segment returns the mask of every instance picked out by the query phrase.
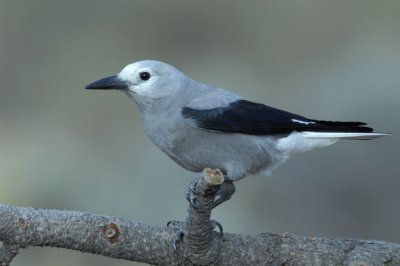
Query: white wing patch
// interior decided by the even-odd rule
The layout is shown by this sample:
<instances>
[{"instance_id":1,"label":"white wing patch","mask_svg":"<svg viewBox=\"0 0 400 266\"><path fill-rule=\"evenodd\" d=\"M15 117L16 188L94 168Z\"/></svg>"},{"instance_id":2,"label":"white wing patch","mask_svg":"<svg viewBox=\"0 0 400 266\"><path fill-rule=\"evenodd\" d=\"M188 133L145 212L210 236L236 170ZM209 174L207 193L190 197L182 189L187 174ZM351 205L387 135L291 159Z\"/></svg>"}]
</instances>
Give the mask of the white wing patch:
<instances>
[{"instance_id":1,"label":"white wing patch","mask_svg":"<svg viewBox=\"0 0 400 266\"><path fill-rule=\"evenodd\" d=\"M303 121L296 119L291 119L292 121L293 122L302 124L307 125L311 124L315 124L315 122L309 121Z\"/></svg>"}]
</instances>

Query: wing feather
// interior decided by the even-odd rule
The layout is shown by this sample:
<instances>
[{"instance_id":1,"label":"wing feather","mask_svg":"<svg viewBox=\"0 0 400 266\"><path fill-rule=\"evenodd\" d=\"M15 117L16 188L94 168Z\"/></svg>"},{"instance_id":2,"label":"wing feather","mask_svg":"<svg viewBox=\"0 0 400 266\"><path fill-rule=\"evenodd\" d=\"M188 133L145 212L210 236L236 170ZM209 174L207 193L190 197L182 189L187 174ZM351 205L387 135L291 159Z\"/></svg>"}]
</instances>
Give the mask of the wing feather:
<instances>
[{"instance_id":1,"label":"wing feather","mask_svg":"<svg viewBox=\"0 0 400 266\"><path fill-rule=\"evenodd\" d=\"M253 135L262 135L289 134L295 131L302 132L302 131L325 132L372 132L373 129L365 126L367 124L360 122L349 122L325 121L309 119L302 116L298 115L261 104L241 99L233 102L226 106L207 109L194 108L189 106L183 107L182 114L184 118L193 120L199 128L220 132L229 133L239 133Z\"/></svg>"}]
</instances>

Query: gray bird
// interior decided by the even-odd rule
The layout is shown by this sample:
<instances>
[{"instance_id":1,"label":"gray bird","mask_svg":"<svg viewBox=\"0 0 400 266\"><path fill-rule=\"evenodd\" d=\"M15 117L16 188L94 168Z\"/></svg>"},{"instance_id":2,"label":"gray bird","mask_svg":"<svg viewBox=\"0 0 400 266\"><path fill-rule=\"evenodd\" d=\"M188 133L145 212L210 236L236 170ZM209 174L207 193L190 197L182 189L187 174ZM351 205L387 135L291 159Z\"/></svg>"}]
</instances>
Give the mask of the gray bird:
<instances>
[{"instance_id":1,"label":"gray bird","mask_svg":"<svg viewBox=\"0 0 400 266\"><path fill-rule=\"evenodd\" d=\"M219 168L225 175L225 180L218 193L214 203L214 207L231 197L235 190L233 182L254 174L268 174L294 154L330 145L341 139L373 139L388 135L384 133L376 133L363 122L338 122L309 119L305 117L246 100L236 94L226 90L210 86L191 79L172 66L162 62L150 60L134 62L127 66L118 74L94 82L86 86L86 89L116 89L124 92L135 101L139 108L142 122L146 132L154 144L178 164L189 171L200 172L205 168Z\"/></svg>"}]
</instances>

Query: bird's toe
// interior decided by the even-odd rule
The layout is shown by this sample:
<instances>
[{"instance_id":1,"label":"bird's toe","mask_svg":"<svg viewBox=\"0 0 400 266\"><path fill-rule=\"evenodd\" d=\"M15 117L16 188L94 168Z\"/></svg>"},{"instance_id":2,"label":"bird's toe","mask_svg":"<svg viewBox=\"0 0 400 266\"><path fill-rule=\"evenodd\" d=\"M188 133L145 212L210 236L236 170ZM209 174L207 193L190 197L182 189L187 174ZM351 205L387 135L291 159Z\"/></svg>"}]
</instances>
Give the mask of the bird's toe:
<instances>
[{"instance_id":1,"label":"bird's toe","mask_svg":"<svg viewBox=\"0 0 400 266\"><path fill-rule=\"evenodd\" d=\"M180 231L179 229L171 240L171 244L174 251L177 251L177 245L183 240L184 234L184 232L181 228Z\"/></svg>"},{"instance_id":2,"label":"bird's toe","mask_svg":"<svg viewBox=\"0 0 400 266\"><path fill-rule=\"evenodd\" d=\"M170 220L172 221L168 221L166 225L169 228L183 228L184 224L184 222L176 220Z\"/></svg>"},{"instance_id":3,"label":"bird's toe","mask_svg":"<svg viewBox=\"0 0 400 266\"><path fill-rule=\"evenodd\" d=\"M223 228L221 224L217 221L213 220L209 221L211 222L211 227L213 231L216 228L218 228L219 232L221 237L223 237L224 233L223 232Z\"/></svg>"}]
</instances>

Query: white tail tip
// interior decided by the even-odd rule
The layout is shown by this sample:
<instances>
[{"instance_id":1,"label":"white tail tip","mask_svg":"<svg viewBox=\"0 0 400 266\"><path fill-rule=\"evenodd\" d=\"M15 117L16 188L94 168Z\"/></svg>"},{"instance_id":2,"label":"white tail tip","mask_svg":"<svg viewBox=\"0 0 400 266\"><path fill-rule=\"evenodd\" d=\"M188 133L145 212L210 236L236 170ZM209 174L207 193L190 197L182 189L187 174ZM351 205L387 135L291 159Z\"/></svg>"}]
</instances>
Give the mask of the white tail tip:
<instances>
[{"instance_id":1,"label":"white tail tip","mask_svg":"<svg viewBox=\"0 0 400 266\"><path fill-rule=\"evenodd\" d=\"M391 134L387 133L378 133L376 132L368 133L338 132L311 132L305 131L307 132L301 132L305 138L318 138L325 139L323 138L336 139L348 139L365 140L369 140L378 138L386 136L391 136Z\"/></svg>"}]
</instances>

